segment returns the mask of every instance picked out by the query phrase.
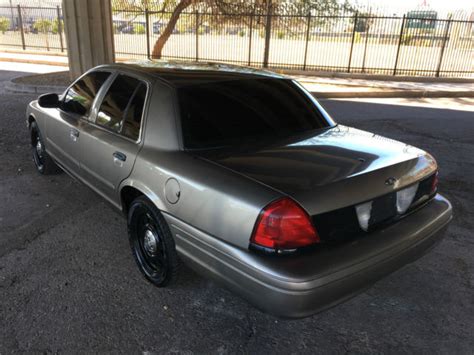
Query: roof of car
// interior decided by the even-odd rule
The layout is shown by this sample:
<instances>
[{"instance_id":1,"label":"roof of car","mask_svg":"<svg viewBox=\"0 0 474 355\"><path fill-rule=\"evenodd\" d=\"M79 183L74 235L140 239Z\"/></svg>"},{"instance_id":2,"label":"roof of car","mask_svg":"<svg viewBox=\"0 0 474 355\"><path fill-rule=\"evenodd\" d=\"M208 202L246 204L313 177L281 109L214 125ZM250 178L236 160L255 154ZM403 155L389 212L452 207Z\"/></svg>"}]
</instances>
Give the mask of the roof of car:
<instances>
[{"instance_id":1,"label":"roof of car","mask_svg":"<svg viewBox=\"0 0 474 355\"><path fill-rule=\"evenodd\" d=\"M185 86L199 83L228 80L268 78L283 79L288 77L272 72L248 67L222 63L208 62L162 61L164 60L143 61L108 65L101 67L111 67L116 69L125 68L133 69L150 74L163 80L174 86Z\"/></svg>"}]
</instances>

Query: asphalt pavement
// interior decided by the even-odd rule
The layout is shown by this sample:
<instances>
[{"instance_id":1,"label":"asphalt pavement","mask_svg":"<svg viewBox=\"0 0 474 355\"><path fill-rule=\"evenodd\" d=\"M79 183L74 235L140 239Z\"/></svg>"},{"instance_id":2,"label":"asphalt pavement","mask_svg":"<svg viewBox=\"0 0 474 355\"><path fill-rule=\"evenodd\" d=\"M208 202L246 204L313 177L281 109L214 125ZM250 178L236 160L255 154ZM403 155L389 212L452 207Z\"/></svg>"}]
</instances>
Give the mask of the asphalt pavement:
<instances>
[{"instance_id":1,"label":"asphalt pavement","mask_svg":"<svg viewBox=\"0 0 474 355\"><path fill-rule=\"evenodd\" d=\"M39 176L33 167L24 120L25 107L34 96L2 92L4 82L22 73L0 70L0 228L0 354L15 351L42 352L77 352L260 353L472 353L474 349L474 218L474 116L472 99L424 100L320 101L337 121L406 142L427 150L437 158L440 166L440 190L453 202L455 217L444 240L426 256L382 280L362 294L326 312L301 320L281 320L260 312L245 301L187 268L183 268L181 281L171 288L159 289L146 282L135 265L128 245L125 220L92 192L64 174L51 177Z\"/></svg>"}]
</instances>

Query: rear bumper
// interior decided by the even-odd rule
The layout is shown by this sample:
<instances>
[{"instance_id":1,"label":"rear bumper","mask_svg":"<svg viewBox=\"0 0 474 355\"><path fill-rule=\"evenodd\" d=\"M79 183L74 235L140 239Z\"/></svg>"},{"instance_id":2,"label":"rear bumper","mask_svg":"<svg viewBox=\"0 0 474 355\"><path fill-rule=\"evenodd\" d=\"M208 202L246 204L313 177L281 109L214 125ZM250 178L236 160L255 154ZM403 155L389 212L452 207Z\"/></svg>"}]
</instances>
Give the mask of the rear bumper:
<instances>
[{"instance_id":1,"label":"rear bumper","mask_svg":"<svg viewBox=\"0 0 474 355\"><path fill-rule=\"evenodd\" d=\"M422 208L385 229L374 232L352 243L330 249L319 250L308 254L292 256L264 256L234 247L193 228L169 215L165 216L175 237L177 249L181 257L197 271L218 281L266 312L283 317L297 318L308 316L339 303L362 291L384 276L417 259L438 242L452 217L452 207L448 200L438 194L435 198Z\"/></svg>"}]
</instances>

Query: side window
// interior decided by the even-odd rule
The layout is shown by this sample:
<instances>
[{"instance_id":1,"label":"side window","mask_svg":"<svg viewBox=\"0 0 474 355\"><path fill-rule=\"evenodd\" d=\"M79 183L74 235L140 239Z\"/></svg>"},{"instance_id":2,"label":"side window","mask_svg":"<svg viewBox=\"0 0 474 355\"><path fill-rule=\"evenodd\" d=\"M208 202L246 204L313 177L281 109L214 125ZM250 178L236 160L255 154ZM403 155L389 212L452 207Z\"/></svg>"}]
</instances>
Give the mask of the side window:
<instances>
[{"instance_id":1,"label":"side window","mask_svg":"<svg viewBox=\"0 0 474 355\"><path fill-rule=\"evenodd\" d=\"M103 84L107 79L111 73L105 72L92 72L82 78L73 85L67 92L61 105L61 108L65 111L80 115L84 115L88 114L90 110L95 97Z\"/></svg>"},{"instance_id":2,"label":"side window","mask_svg":"<svg viewBox=\"0 0 474 355\"><path fill-rule=\"evenodd\" d=\"M138 140L143 109L146 93L146 84L137 79L120 74L114 81L110 87L102 102L97 115L96 124L107 128L134 140Z\"/></svg>"},{"instance_id":3,"label":"side window","mask_svg":"<svg viewBox=\"0 0 474 355\"><path fill-rule=\"evenodd\" d=\"M144 105L146 94L146 86L144 83L140 83L136 90L135 94L131 100L125 114L121 133L125 136L134 140L138 140Z\"/></svg>"}]
</instances>

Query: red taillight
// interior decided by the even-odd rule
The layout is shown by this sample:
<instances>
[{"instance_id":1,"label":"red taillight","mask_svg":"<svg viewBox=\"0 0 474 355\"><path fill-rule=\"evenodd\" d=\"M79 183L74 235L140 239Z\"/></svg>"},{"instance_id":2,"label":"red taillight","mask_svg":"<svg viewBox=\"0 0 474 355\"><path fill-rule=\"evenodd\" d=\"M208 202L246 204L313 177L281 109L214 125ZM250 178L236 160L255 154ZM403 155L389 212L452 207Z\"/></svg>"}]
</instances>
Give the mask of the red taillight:
<instances>
[{"instance_id":1,"label":"red taillight","mask_svg":"<svg viewBox=\"0 0 474 355\"><path fill-rule=\"evenodd\" d=\"M307 213L295 202L288 198L282 198L267 205L262 211L256 223L253 234L251 238L251 243L264 247L277 250L286 249L293 249L317 243L320 241L318 234L313 226Z\"/></svg>"},{"instance_id":2,"label":"red taillight","mask_svg":"<svg viewBox=\"0 0 474 355\"><path fill-rule=\"evenodd\" d=\"M431 194L435 194L433 193L437 192L439 179L438 176L438 171L436 171L432 180L431 187Z\"/></svg>"}]
</instances>

